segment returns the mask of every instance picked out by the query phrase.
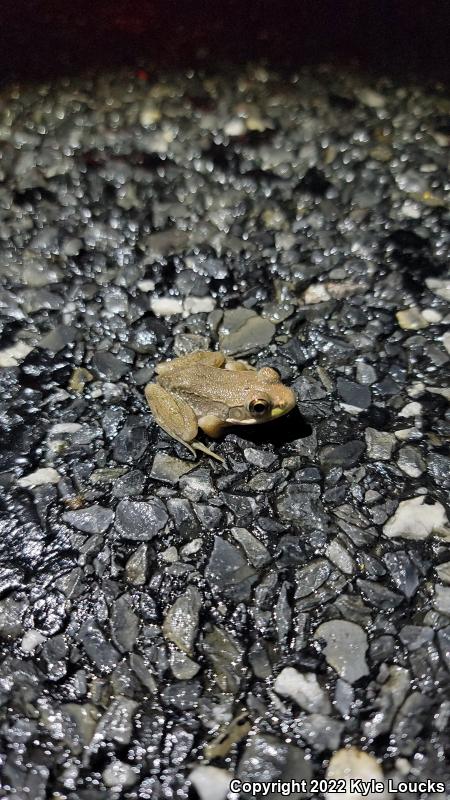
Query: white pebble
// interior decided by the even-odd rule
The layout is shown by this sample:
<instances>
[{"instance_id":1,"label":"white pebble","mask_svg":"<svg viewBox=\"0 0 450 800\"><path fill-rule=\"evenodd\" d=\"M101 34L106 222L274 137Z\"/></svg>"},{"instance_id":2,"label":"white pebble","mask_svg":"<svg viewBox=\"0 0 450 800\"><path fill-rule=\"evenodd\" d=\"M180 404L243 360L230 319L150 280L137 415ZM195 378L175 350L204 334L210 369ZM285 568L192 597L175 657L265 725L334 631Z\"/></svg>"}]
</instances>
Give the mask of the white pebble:
<instances>
[{"instance_id":1,"label":"white pebble","mask_svg":"<svg viewBox=\"0 0 450 800\"><path fill-rule=\"evenodd\" d=\"M140 114L139 120L141 125L145 128L150 126L157 122L161 119L161 112L154 104L145 105Z\"/></svg>"},{"instance_id":2,"label":"white pebble","mask_svg":"<svg viewBox=\"0 0 450 800\"><path fill-rule=\"evenodd\" d=\"M231 137L240 136L244 134L246 130L245 124L243 120L239 118L233 118L226 123L224 127L224 131L226 135Z\"/></svg>"},{"instance_id":3,"label":"white pebble","mask_svg":"<svg viewBox=\"0 0 450 800\"><path fill-rule=\"evenodd\" d=\"M60 481L61 477L55 469L51 468L40 468L34 472L20 478L17 482L18 485L24 488L48 484L55 484Z\"/></svg>"},{"instance_id":4,"label":"white pebble","mask_svg":"<svg viewBox=\"0 0 450 800\"><path fill-rule=\"evenodd\" d=\"M23 652L27 653L31 653L39 646L45 642L47 637L38 631L34 629L29 629L24 635L21 642L21 648Z\"/></svg>"},{"instance_id":5,"label":"white pebble","mask_svg":"<svg viewBox=\"0 0 450 800\"><path fill-rule=\"evenodd\" d=\"M445 300L450 301L450 280L443 280L435 278L427 278L425 281L427 287L436 295L444 299Z\"/></svg>"},{"instance_id":6,"label":"white pebble","mask_svg":"<svg viewBox=\"0 0 450 800\"><path fill-rule=\"evenodd\" d=\"M0 367L12 367L16 366L22 362L26 356L30 353L33 348L22 342L17 342L15 345L0 351Z\"/></svg>"},{"instance_id":7,"label":"white pebble","mask_svg":"<svg viewBox=\"0 0 450 800\"><path fill-rule=\"evenodd\" d=\"M413 219L420 219L422 213L422 209L418 203L410 200L406 200L402 205L400 209L402 216Z\"/></svg>"},{"instance_id":8,"label":"white pebble","mask_svg":"<svg viewBox=\"0 0 450 800\"><path fill-rule=\"evenodd\" d=\"M425 388L425 384L421 381L417 381L412 384L407 389L407 393L409 397L416 398L420 396L423 392Z\"/></svg>"},{"instance_id":9,"label":"white pebble","mask_svg":"<svg viewBox=\"0 0 450 800\"><path fill-rule=\"evenodd\" d=\"M202 297L190 296L185 299L184 304L184 313L186 317L191 314L202 313L208 313L215 309L215 303L213 297Z\"/></svg>"},{"instance_id":10,"label":"white pebble","mask_svg":"<svg viewBox=\"0 0 450 800\"><path fill-rule=\"evenodd\" d=\"M417 496L400 503L395 513L384 526L383 531L385 535L391 538L399 537L414 540L422 540L427 538L433 533L437 533L447 538L450 534L446 512L443 505L437 501L432 504L424 504L425 496Z\"/></svg>"},{"instance_id":11,"label":"white pebble","mask_svg":"<svg viewBox=\"0 0 450 800\"><path fill-rule=\"evenodd\" d=\"M154 281L150 279L146 279L138 282L137 287L140 291L145 292L149 292L154 290L155 288L155 283Z\"/></svg>"},{"instance_id":12,"label":"white pebble","mask_svg":"<svg viewBox=\"0 0 450 800\"><path fill-rule=\"evenodd\" d=\"M329 300L330 296L324 284L316 284L309 287L306 290L303 295L303 300L306 305L320 303Z\"/></svg>"},{"instance_id":13,"label":"white pebble","mask_svg":"<svg viewBox=\"0 0 450 800\"><path fill-rule=\"evenodd\" d=\"M378 109L384 107L385 103L385 97L377 92L376 91L366 88L358 92L358 97L362 103L369 107Z\"/></svg>"},{"instance_id":14,"label":"white pebble","mask_svg":"<svg viewBox=\"0 0 450 800\"><path fill-rule=\"evenodd\" d=\"M183 309L183 304L181 300L176 298L166 296L166 297L153 298L151 301L151 308L154 313L161 316L174 316L182 313Z\"/></svg>"},{"instance_id":15,"label":"white pebble","mask_svg":"<svg viewBox=\"0 0 450 800\"><path fill-rule=\"evenodd\" d=\"M80 423L57 423L50 428L49 433L50 436L63 434L64 433L75 433L83 427Z\"/></svg>"},{"instance_id":16,"label":"white pebble","mask_svg":"<svg viewBox=\"0 0 450 800\"><path fill-rule=\"evenodd\" d=\"M422 310L422 316L427 322L432 323L439 323L442 319L442 315L436 310L432 308Z\"/></svg>"},{"instance_id":17,"label":"white pebble","mask_svg":"<svg viewBox=\"0 0 450 800\"><path fill-rule=\"evenodd\" d=\"M442 337L442 341L447 352L448 353L450 354L450 332L446 332Z\"/></svg>"},{"instance_id":18,"label":"white pebble","mask_svg":"<svg viewBox=\"0 0 450 800\"><path fill-rule=\"evenodd\" d=\"M415 427L409 427L411 428L406 428L395 431L395 437L401 441L406 441L410 439L410 438L414 438L414 434L419 433Z\"/></svg>"},{"instance_id":19,"label":"white pebble","mask_svg":"<svg viewBox=\"0 0 450 800\"><path fill-rule=\"evenodd\" d=\"M419 308L412 307L396 313L396 319L401 328L407 330L419 330L428 327L429 323L424 319Z\"/></svg>"},{"instance_id":20,"label":"white pebble","mask_svg":"<svg viewBox=\"0 0 450 800\"><path fill-rule=\"evenodd\" d=\"M119 760L115 760L105 768L102 774L103 781L107 787L114 787L118 789L131 786L135 784L137 780L137 775L135 770L130 765Z\"/></svg>"},{"instance_id":21,"label":"white pebble","mask_svg":"<svg viewBox=\"0 0 450 800\"><path fill-rule=\"evenodd\" d=\"M345 779L345 792L330 791L325 793L326 800L363 800L387 800L393 795L385 789L381 792L370 791L371 786L369 782L367 794L357 790L351 791L351 780L361 780L367 782L373 781L385 783L382 769L375 757L355 747L350 747L336 751L331 758L326 774L327 781L333 780Z\"/></svg>"},{"instance_id":22,"label":"white pebble","mask_svg":"<svg viewBox=\"0 0 450 800\"><path fill-rule=\"evenodd\" d=\"M399 417L409 418L421 415L422 409L422 405L417 402L411 402L404 406L404 407L399 413Z\"/></svg>"},{"instance_id":23,"label":"white pebble","mask_svg":"<svg viewBox=\"0 0 450 800\"><path fill-rule=\"evenodd\" d=\"M291 667L285 667L277 677L274 684L274 691L283 696L293 700L303 709L311 713L316 713L329 714L331 710L331 706L325 691L320 687L315 673L302 673Z\"/></svg>"},{"instance_id":24,"label":"white pebble","mask_svg":"<svg viewBox=\"0 0 450 800\"><path fill-rule=\"evenodd\" d=\"M233 777L231 773L223 769L212 766L202 766L197 767L190 773L189 778L197 792L201 800L225 800L229 792L230 787L230 783Z\"/></svg>"}]
</instances>

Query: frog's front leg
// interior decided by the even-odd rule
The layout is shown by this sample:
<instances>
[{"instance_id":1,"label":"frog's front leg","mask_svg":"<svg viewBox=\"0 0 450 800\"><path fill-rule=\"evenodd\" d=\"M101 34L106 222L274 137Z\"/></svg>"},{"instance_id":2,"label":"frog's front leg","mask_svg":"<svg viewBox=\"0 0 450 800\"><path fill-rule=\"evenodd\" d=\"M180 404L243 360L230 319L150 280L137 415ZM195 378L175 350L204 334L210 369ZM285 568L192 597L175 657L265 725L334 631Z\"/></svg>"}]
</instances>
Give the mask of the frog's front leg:
<instances>
[{"instance_id":1,"label":"frog's front leg","mask_svg":"<svg viewBox=\"0 0 450 800\"><path fill-rule=\"evenodd\" d=\"M207 414L199 418L198 423L199 428L211 438L219 438L223 432L224 427L226 427L226 423L221 419L215 415L211 414Z\"/></svg>"},{"instance_id":2,"label":"frog's front leg","mask_svg":"<svg viewBox=\"0 0 450 800\"><path fill-rule=\"evenodd\" d=\"M199 442L195 441L198 431L197 419L193 410L187 402L175 396L159 385L150 383L145 388L145 395L151 411L157 423L167 434L181 443L195 455L195 450L199 450L223 462L221 457Z\"/></svg>"}]
</instances>

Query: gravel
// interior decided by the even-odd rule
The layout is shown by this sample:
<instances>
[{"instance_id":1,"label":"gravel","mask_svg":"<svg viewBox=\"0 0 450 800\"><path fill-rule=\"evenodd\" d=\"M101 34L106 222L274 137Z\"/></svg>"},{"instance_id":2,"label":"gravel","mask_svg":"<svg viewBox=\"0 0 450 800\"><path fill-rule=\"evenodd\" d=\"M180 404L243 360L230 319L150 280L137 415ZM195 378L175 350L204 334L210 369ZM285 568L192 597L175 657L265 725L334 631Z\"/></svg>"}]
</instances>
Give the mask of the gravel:
<instances>
[{"instance_id":1,"label":"gravel","mask_svg":"<svg viewBox=\"0 0 450 800\"><path fill-rule=\"evenodd\" d=\"M449 750L450 580L448 368L449 346L448 103L441 86L429 89L322 68L278 75L260 65L213 75L126 71L2 88L0 176L0 428L0 769L7 794L37 798L225 800L231 778L281 780L350 776L366 780L442 780L450 795L450 770L442 754ZM142 392L159 362L198 349L216 349L277 370L298 396L298 409L272 425L234 428L212 445L225 464L192 455L155 425ZM326 800L350 795L327 792ZM414 791L407 800L426 800Z\"/></svg>"}]
</instances>

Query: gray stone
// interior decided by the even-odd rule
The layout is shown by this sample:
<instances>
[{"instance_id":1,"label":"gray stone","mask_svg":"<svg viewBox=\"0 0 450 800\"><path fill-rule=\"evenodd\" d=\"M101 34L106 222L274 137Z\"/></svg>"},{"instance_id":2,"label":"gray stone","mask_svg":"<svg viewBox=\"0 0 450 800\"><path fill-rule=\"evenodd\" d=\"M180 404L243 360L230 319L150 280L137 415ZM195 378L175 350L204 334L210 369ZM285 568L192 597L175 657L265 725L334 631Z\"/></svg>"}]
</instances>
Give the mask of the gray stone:
<instances>
[{"instance_id":1,"label":"gray stone","mask_svg":"<svg viewBox=\"0 0 450 800\"><path fill-rule=\"evenodd\" d=\"M312 774L312 770L310 765L301 749L274 736L259 733L251 738L239 762L237 773L237 777L243 782L265 781L275 783L279 781L288 782L292 780L308 782ZM309 797L309 792L294 791L290 795L291 800L298 800ZM275 788L265 796L270 800L281 800L283 794ZM250 793L242 793L242 797L246 800L257 800L257 796Z\"/></svg>"},{"instance_id":2,"label":"gray stone","mask_svg":"<svg viewBox=\"0 0 450 800\"><path fill-rule=\"evenodd\" d=\"M247 461L252 465L264 469L270 468L278 459L276 454L266 450L260 450L252 448L244 448L244 455Z\"/></svg>"},{"instance_id":3,"label":"gray stone","mask_svg":"<svg viewBox=\"0 0 450 800\"><path fill-rule=\"evenodd\" d=\"M235 639L222 627L214 625L204 636L202 647L206 657L213 667L215 680L219 688L224 692L236 695L243 679L248 671L243 663L243 652L242 648Z\"/></svg>"},{"instance_id":4,"label":"gray stone","mask_svg":"<svg viewBox=\"0 0 450 800\"><path fill-rule=\"evenodd\" d=\"M355 440L350 440L344 444L335 446L325 447L320 454L320 460L322 465L329 469L336 466L340 466L344 469L348 469L356 465L359 461L365 449L365 445L361 441Z\"/></svg>"},{"instance_id":5,"label":"gray stone","mask_svg":"<svg viewBox=\"0 0 450 800\"><path fill-rule=\"evenodd\" d=\"M323 531L327 529L327 524L328 518L324 511L321 495L320 487L316 484L304 483L298 484L293 482L287 488L284 494L280 495L277 501L277 509L281 520L287 522L292 522L296 524L302 529L308 531Z\"/></svg>"},{"instance_id":6,"label":"gray stone","mask_svg":"<svg viewBox=\"0 0 450 800\"><path fill-rule=\"evenodd\" d=\"M388 666L388 678L382 683L377 696L373 704L375 711L371 719L363 724L363 731L368 738L373 739L380 735L389 731L398 709L402 704L410 689L411 683L411 679L408 670L402 667L395 665Z\"/></svg>"},{"instance_id":7,"label":"gray stone","mask_svg":"<svg viewBox=\"0 0 450 800\"><path fill-rule=\"evenodd\" d=\"M218 767L199 765L192 770L189 775L189 779L196 791L200 800L225 800L229 794L230 783L233 778L232 773Z\"/></svg>"},{"instance_id":8,"label":"gray stone","mask_svg":"<svg viewBox=\"0 0 450 800\"><path fill-rule=\"evenodd\" d=\"M419 576L417 568L406 552L402 551L396 551L385 555L384 560L390 573L392 580L399 590L408 598L412 597L415 593L419 584Z\"/></svg>"},{"instance_id":9,"label":"gray stone","mask_svg":"<svg viewBox=\"0 0 450 800\"><path fill-rule=\"evenodd\" d=\"M113 603L111 618L111 626L112 638L114 643L120 652L127 652L132 650L136 641L139 630L139 620L132 608L130 600L125 594Z\"/></svg>"},{"instance_id":10,"label":"gray stone","mask_svg":"<svg viewBox=\"0 0 450 800\"><path fill-rule=\"evenodd\" d=\"M74 755L79 755L83 750L89 746L95 733L99 715L98 709L92 703L66 703L61 705L60 710L62 715L64 726L64 741Z\"/></svg>"},{"instance_id":11,"label":"gray stone","mask_svg":"<svg viewBox=\"0 0 450 800\"><path fill-rule=\"evenodd\" d=\"M119 433L116 436L114 442L114 459L120 463L129 463L135 465L143 456L148 446L149 441L147 429L144 423L140 420L136 418L128 418L127 424L123 426Z\"/></svg>"},{"instance_id":12,"label":"gray stone","mask_svg":"<svg viewBox=\"0 0 450 800\"><path fill-rule=\"evenodd\" d=\"M106 673L110 672L117 666L120 657L119 654L112 644L107 640L104 634L94 620L91 618L85 621L80 629L78 636L82 644L87 655L100 671Z\"/></svg>"},{"instance_id":13,"label":"gray stone","mask_svg":"<svg viewBox=\"0 0 450 800\"><path fill-rule=\"evenodd\" d=\"M130 656L130 667L139 679L143 686L153 694L157 694L158 687L154 677L146 665L142 656L136 653L132 653Z\"/></svg>"},{"instance_id":14,"label":"gray stone","mask_svg":"<svg viewBox=\"0 0 450 800\"><path fill-rule=\"evenodd\" d=\"M437 584L435 586L435 592L433 604L436 610L440 613L444 615L450 616L450 586L444 586Z\"/></svg>"},{"instance_id":15,"label":"gray stone","mask_svg":"<svg viewBox=\"0 0 450 800\"><path fill-rule=\"evenodd\" d=\"M270 562L271 556L264 544L263 544L252 534L246 528L232 528L231 532L236 541L239 543L244 550L248 559L253 566L258 569Z\"/></svg>"},{"instance_id":16,"label":"gray stone","mask_svg":"<svg viewBox=\"0 0 450 800\"><path fill-rule=\"evenodd\" d=\"M107 351L101 351L94 354L92 361L92 367L97 376L109 381L118 381L130 370L130 366L119 359L111 353Z\"/></svg>"},{"instance_id":17,"label":"gray stone","mask_svg":"<svg viewBox=\"0 0 450 800\"><path fill-rule=\"evenodd\" d=\"M403 597L397 593L390 590L385 586L379 582L361 579L357 579L357 585L366 601L376 607L388 611L392 611L403 602Z\"/></svg>"},{"instance_id":18,"label":"gray stone","mask_svg":"<svg viewBox=\"0 0 450 800\"><path fill-rule=\"evenodd\" d=\"M365 385L371 385L376 382L377 378L377 373L372 365L364 362L358 362L356 366L356 378L359 383Z\"/></svg>"},{"instance_id":19,"label":"gray stone","mask_svg":"<svg viewBox=\"0 0 450 800\"><path fill-rule=\"evenodd\" d=\"M12 595L0 600L0 639L15 638L23 634L23 629L22 620L29 603L25 597L16 598Z\"/></svg>"},{"instance_id":20,"label":"gray stone","mask_svg":"<svg viewBox=\"0 0 450 800\"><path fill-rule=\"evenodd\" d=\"M331 573L331 564L325 559L317 559L302 567L296 571L296 582L295 599L303 598L317 591L327 580Z\"/></svg>"},{"instance_id":21,"label":"gray stone","mask_svg":"<svg viewBox=\"0 0 450 800\"><path fill-rule=\"evenodd\" d=\"M168 520L168 515L162 501L157 498L152 498L146 502L122 500L117 506L116 513L115 527L121 537L135 541L150 541L164 527Z\"/></svg>"},{"instance_id":22,"label":"gray stone","mask_svg":"<svg viewBox=\"0 0 450 800\"><path fill-rule=\"evenodd\" d=\"M169 455L163 452L158 452L155 456L150 474L150 478L169 484L176 484L182 476L193 469L195 464L187 462Z\"/></svg>"},{"instance_id":23,"label":"gray stone","mask_svg":"<svg viewBox=\"0 0 450 800\"><path fill-rule=\"evenodd\" d=\"M295 732L301 736L312 748L315 751L320 753L326 750L335 751L339 746L344 728L344 723L325 715L316 713L308 715L300 715L295 724Z\"/></svg>"},{"instance_id":24,"label":"gray stone","mask_svg":"<svg viewBox=\"0 0 450 800\"><path fill-rule=\"evenodd\" d=\"M133 768L130 764L125 763L115 758L103 771L102 778L106 787L110 788L114 787L120 791L121 789L133 786L138 781L138 773L136 767Z\"/></svg>"},{"instance_id":25,"label":"gray stone","mask_svg":"<svg viewBox=\"0 0 450 800\"><path fill-rule=\"evenodd\" d=\"M145 477L143 473L139 470L130 470L125 474L117 478L114 482L112 489L112 493L114 497L128 497L142 494L144 489Z\"/></svg>"},{"instance_id":26,"label":"gray stone","mask_svg":"<svg viewBox=\"0 0 450 800\"><path fill-rule=\"evenodd\" d=\"M45 335L39 342L38 346L53 353L57 353L69 344L73 342L80 337L80 332L74 326L62 325L55 328Z\"/></svg>"},{"instance_id":27,"label":"gray stone","mask_svg":"<svg viewBox=\"0 0 450 800\"><path fill-rule=\"evenodd\" d=\"M251 588L257 579L257 573L254 568L250 567L239 549L235 547L221 537L215 535L214 542L214 547L205 570L205 576L214 589L237 603L250 597Z\"/></svg>"},{"instance_id":28,"label":"gray stone","mask_svg":"<svg viewBox=\"0 0 450 800\"><path fill-rule=\"evenodd\" d=\"M135 585L141 585L146 582L148 565L147 545L143 542L129 558L126 565L126 577L129 582Z\"/></svg>"},{"instance_id":29,"label":"gray stone","mask_svg":"<svg viewBox=\"0 0 450 800\"><path fill-rule=\"evenodd\" d=\"M432 704L431 698L420 692L414 690L405 700L398 712L392 730L392 741L396 744L398 752L403 755L409 756L416 752L416 738L422 730L428 720Z\"/></svg>"},{"instance_id":30,"label":"gray stone","mask_svg":"<svg viewBox=\"0 0 450 800\"><path fill-rule=\"evenodd\" d=\"M166 613L162 629L164 637L175 644L185 653L188 655L193 655L193 648L197 633L199 621L199 614L202 604L202 598L198 590L189 585L184 594L179 597Z\"/></svg>"},{"instance_id":31,"label":"gray stone","mask_svg":"<svg viewBox=\"0 0 450 800\"><path fill-rule=\"evenodd\" d=\"M369 674L366 658L368 643L366 634L360 626L354 623L343 620L336 619L319 625L314 634L314 639L324 639L326 643L324 652L328 664L336 670L341 678L352 684L356 682L362 677Z\"/></svg>"},{"instance_id":32,"label":"gray stone","mask_svg":"<svg viewBox=\"0 0 450 800\"><path fill-rule=\"evenodd\" d=\"M365 429L365 435L367 446L367 453L368 457L377 460L390 460L394 448L396 443L396 439L395 435L384 431L379 431L371 427Z\"/></svg>"},{"instance_id":33,"label":"gray stone","mask_svg":"<svg viewBox=\"0 0 450 800\"><path fill-rule=\"evenodd\" d=\"M204 468L198 468L194 471L183 475L179 481L180 488L184 496L195 503L207 499L216 492L212 484L211 475L208 469Z\"/></svg>"},{"instance_id":34,"label":"gray stone","mask_svg":"<svg viewBox=\"0 0 450 800\"><path fill-rule=\"evenodd\" d=\"M220 349L227 355L244 355L260 350L271 342L276 329L274 324L268 319L259 316L253 311L242 307L225 311L219 333L219 341Z\"/></svg>"},{"instance_id":35,"label":"gray stone","mask_svg":"<svg viewBox=\"0 0 450 800\"><path fill-rule=\"evenodd\" d=\"M426 465L418 449L411 446L403 446L398 455L398 460L397 462L400 469L409 476L415 478L420 476L426 470Z\"/></svg>"},{"instance_id":36,"label":"gray stone","mask_svg":"<svg viewBox=\"0 0 450 800\"><path fill-rule=\"evenodd\" d=\"M175 678L179 680L189 680L194 677L200 671L200 665L194 661L184 653L174 649L170 652L170 664L172 672Z\"/></svg>"},{"instance_id":37,"label":"gray stone","mask_svg":"<svg viewBox=\"0 0 450 800\"><path fill-rule=\"evenodd\" d=\"M337 378L337 390L340 397L345 404L361 409L367 409L371 403L371 393L367 386L342 378Z\"/></svg>"},{"instance_id":38,"label":"gray stone","mask_svg":"<svg viewBox=\"0 0 450 800\"><path fill-rule=\"evenodd\" d=\"M109 528L114 520L114 511L97 504L74 511L65 512L62 516L64 521L82 532L94 534L102 534Z\"/></svg>"},{"instance_id":39,"label":"gray stone","mask_svg":"<svg viewBox=\"0 0 450 800\"><path fill-rule=\"evenodd\" d=\"M139 704L135 701L127 697L116 697L111 703L97 726L96 737L115 742L120 745L128 745L131 740L133 729L133 717L138 708Z\"/></svg>"}]
</instances>

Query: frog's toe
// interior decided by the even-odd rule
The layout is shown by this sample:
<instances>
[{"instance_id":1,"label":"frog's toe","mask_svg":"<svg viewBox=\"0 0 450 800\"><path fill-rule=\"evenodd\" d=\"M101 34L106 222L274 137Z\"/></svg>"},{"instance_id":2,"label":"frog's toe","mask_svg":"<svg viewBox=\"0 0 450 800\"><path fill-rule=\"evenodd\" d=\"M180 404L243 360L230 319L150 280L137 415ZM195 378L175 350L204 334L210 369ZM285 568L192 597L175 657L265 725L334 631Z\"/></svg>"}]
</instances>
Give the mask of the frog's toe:
<instances>
[{"instance_id":1,"label":"frog's toe","mask_svg":"<svg viewBox=\"0 0 450 800\"><path fill-rule=\"evenodd\" d=\"M226 463L225 462L224 458L210 449L200 442L194 441L192 443L192 447L199 451L204 453L217 460L222 463Z\"/></svg>"},{"instance_id":2,"label":"frog's toe","mask_svg":"<svg viewBox=\"0 0 450 800\"><path fill-rule=\"evenodd\" d=\"M255 371L255 367L254 367L244 360L236 360L231 358L226 360L225 365L225 369L231 371Z\"/></svg>"}]
</instances>

